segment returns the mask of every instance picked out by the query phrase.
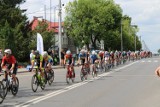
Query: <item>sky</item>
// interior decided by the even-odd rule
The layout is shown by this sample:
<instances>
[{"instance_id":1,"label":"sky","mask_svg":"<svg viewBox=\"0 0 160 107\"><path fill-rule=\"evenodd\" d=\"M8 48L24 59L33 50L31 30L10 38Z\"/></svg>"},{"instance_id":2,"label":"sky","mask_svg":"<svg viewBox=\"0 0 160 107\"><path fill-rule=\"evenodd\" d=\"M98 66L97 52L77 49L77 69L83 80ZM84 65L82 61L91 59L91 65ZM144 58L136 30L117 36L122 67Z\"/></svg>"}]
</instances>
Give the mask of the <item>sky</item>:
<instances>
[{"instance_id":1,"label":"sky","mask_svg":"<svg viewBox=\"0 0 160 107\"><path fill-rule=\"evenodd\" d=\"M123 15L127 15L131 17L132 18L132 22L130 22L134 25L138 25L139 29L139 31L137 34L140 38L141 36L141 41L144 41L147 46L151 52L152 51L153 53L157 53L158 49L160 49L160 13L160 0L114 0L116 4L119 4L123 11ZM33 20L33 16L37 16L45 18L45 15L47 20L56 21L58 21L58 8L59 0L25 0L27 1L23 4L21 6L22 9L27 9L26 15L27 15L30 21ZM64 6L70 1L72 2L73 0L61 0L62 4L64 4ZM65 10L63 6L62 9L62 17L65 17ZM46 5L46 16L44 13L44 5ZM51 14L50 11L50 6L52 7L51 10Z\"/></svg>"}]
</instances>

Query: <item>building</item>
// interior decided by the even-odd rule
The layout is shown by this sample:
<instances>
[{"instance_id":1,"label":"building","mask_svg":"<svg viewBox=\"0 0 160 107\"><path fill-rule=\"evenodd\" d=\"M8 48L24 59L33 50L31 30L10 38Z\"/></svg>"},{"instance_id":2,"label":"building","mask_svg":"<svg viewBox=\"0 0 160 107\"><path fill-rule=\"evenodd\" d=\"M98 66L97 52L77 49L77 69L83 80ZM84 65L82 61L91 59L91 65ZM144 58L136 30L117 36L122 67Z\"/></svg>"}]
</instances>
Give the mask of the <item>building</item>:
<instances>
[{"instance_id":1,"label":"building","mask_svg":"<svg viewBox=\"0 0 160 107\"><path fill-rule=\"evenodd\" d=\"M55 44L52 44L57 47L59 46L59 33L58 35L59 27L59 22L50 22L41 18L37 17L33 17L33 19L30 24L31 25L31 29L33 30L37 27L39 22L43 22L44 21L48 24L48 28L46 30L52 30L56 33L52 36L55 36ZM75 53L76 51L76 47L74 45L73 40L68 37L64 31L64 26L63 28L64 24L62 21L62 34L61 38L62 36L61 41L62 44L61 45L63 49L69 49L73 52Z\"/></svg>"}]
</instances>

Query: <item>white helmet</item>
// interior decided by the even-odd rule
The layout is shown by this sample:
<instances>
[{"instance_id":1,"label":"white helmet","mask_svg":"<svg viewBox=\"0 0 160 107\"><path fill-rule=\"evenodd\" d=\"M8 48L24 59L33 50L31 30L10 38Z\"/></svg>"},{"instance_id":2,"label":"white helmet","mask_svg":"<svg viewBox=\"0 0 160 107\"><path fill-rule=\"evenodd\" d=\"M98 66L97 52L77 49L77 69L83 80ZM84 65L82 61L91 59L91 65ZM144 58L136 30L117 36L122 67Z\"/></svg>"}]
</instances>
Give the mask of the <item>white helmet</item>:
<instances>
[{"instance_id":1,"label":"white helmet","mask_svg":"<svg viewBox=\"0 0 160 107\"><path fill-rule=\"evenodd\" d=\"M95 55L97 53L94 51L92 51L92 55Z\"/></svg>"},{"instance_id":2,"label":"white helmet","mask_svg":"<svg viewBox=\"0 0 160 107\"><path fill-rule=\"evenodd\" d=\"M105 51L105 54L108 54L108 51Z\"/></svg>"},{"instance_id":3,"label":"white helmet","mask_svg":"<svg viewBox=\"0 0 160 107\"><path fill-rule=\"evenodd\" d=\"M49 56L48 55L47 51L44 51L43 53L43 57Z\"/></svg>"},{"instance_id":4,"label":"white helmet","mask_svg":"<svg viewBox=\"0 0 160 107\"><path fill-rule=\"evenodd\" d=\"M71 51L69 50L67 50L66 54L69 55L71 54Z\"/></svg>"},{"instance_id":5,"label":"white helmet","mask_svg":"<svg viewBox=\"0 0 160 107\"><path fill-rule=\"evenodd\" d=\"M79 52L84 53L86 51L83 49Z\"/></svg>"},{"instance_id":6,"label":"white helmet","mask_svg":"<svg viewBox=\"0 0 160 107\"><path fill-rule=\"evenodd\" d=\"M5 49L4 53L12 54L11 49Z\"/></svg>"}]
</instances>

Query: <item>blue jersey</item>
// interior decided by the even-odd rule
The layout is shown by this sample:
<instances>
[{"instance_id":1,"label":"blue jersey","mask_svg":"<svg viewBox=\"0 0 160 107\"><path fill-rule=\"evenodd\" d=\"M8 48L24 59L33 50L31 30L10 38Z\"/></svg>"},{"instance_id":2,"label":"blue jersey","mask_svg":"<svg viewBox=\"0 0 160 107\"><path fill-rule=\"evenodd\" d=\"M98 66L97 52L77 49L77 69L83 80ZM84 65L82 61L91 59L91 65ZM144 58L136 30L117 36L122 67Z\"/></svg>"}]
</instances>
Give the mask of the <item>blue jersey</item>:
<instances>
[{"instance_id":1,"label":"blue jersey","mask_svg":"<svg viewBox=\"0 0 160 107\"><path fill-rule=\"evenodd\" d=\"M84 53L85 54L80 53L79 56L79 58L84 59L88 56Z\"/></svg>"},{"instance_id":2,"label":"blue jersey","mask_svg":"<svg viewBox=\"0 0 160 107\"><path fill-rule=\"evenodd\" d=\"M97 55L92 55L89 57L93 60L94 60L98 59Z\"/></svg>"}]
</instances>

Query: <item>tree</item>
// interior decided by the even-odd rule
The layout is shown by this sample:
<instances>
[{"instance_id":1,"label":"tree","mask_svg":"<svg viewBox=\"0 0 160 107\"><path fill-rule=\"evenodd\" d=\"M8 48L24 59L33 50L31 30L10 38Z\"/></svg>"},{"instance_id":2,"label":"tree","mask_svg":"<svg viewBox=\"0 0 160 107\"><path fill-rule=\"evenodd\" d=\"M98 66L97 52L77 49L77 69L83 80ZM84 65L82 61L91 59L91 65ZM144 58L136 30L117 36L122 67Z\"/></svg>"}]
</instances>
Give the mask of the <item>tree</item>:
<instances>
[{"instance_id":1,"label":"tree","mask_svg":"<svg viewBox=\"0 0 160 107\"><path fill-rule=\"evenodd\" d=\"M2 46L3 49L7 48L11 48L12 49L12 53L15 55L19 62L20 61L27 61L25 60L29 59L29 36L31 32L31 30L29 26L29 21L28 23L27 18L25 14L22 14L26 11L25 10L21 10L19 6L20 4L25 2L25 0L1 0L0 5L0 11L1 9L0 16L0 43L3 43Z\"/></svg>"},{"instance_id":2,"label":"tree","mask_svg":"<svg viewBox=\"0 0 160 107\"><path fill-rule=\"evenodd\" d=\"M123 33L124 48L125 50L134 49L134 44L133 46L134 40L134 34L137 37L136 33L137 33L136 29L131 27L131 19L130 17L126 15L122 16L122 10L120 6L116 4L113 0L76 0L72 2L71 2L67 5L66 10L67 15L65 19L65 26L67 34L76 40L76 44L77 43L81 45L83 40L88 47L90 43L91 43L95 49L98 48L97 45L101 40L104 40L105 50L120 50L121 48L121 23L123 28L122 35ZM141 46L137 38L138 47L138 48Z\"/></svg>"},{"instance_id":3,"label":"tree","mask_svg":"<svg viewBox=\"0 0 160 107\"><path fill-rule=\"evenodd\" d=\"M158 49L158 53L160 54L160 49Z\"/></svg>"},{"instance_id":4,"label":"tree","mask_svg":"<svg viewBox=\"0 0 160 107\"><path fill-rule=\"evenodd\" d=\"M75 38L80 41L84 41L84 43L88 46L90 42L96 49L96 43L97 41L100 42L100 40L104 39L107 41L109 41L110 36L111 32L107 32L112 30L112 33L117 35L119 33L116 33L118 29L118 27L117 23L120 23L122 12L121 8L117 5L115 4L113 0L79 0L68 4L68 5L66 8L68 14L65 20L65 27L70 29L67 29L67 33L71 36ZM106 37L107 35L108 37L108 38ZM115 37L110 37L113 38ZM91 4L93 5L90 5Z\"/></svg>"},{"instance_id":5,"label":"tree","mask_svg":"<svg viewBox=\"0 0 160 107\"><path fill-rule=\"evenodd\" d=\"M44 48L44 50L48 50L48 48L50 48L54 43L55 45L55 41L54 32L53 30L47 30L48 26L48 24L44 21L40 22L42 21L39 21L38 25L33 32L33 36L31 40L31 45L30 45L32 49L35 49L36 47L36 43L37 37L36 39L37 35L37 32L41 34L43 38Z\"/></svg>"}]
</instances>

